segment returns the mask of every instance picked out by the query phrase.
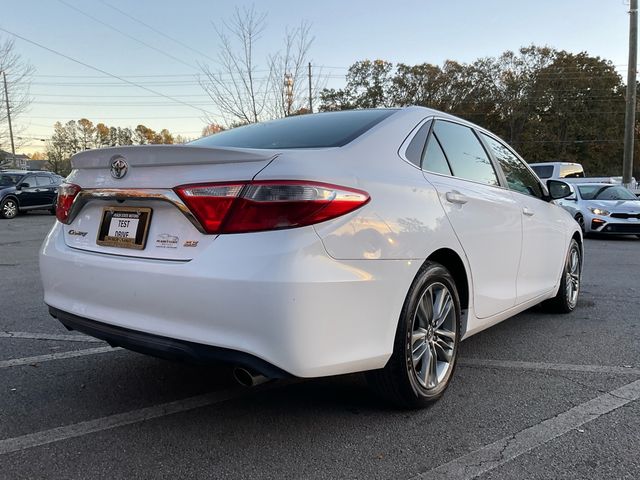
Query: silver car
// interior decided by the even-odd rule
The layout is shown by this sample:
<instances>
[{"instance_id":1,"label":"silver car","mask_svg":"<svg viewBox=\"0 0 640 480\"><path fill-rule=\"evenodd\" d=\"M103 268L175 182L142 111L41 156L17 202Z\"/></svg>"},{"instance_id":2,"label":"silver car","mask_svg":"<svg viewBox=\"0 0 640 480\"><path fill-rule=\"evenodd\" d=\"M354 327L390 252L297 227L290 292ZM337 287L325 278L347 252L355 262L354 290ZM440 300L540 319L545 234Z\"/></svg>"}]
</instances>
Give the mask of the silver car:
<instances>
[{"instance_id":1,"label":"silver car","mask_svg":"<svg viewBox=\"0 0 640 480\"><path fill-rule=\"evenodd\" d=\"M604 183L571 183L574 194L566 198L556 201L556 203L564 208L574 217L581 227L584 233L621 234L619 235L633 234L640 237L640 199L633 194L630 190L620 185Z\"/></svg>"}]
</instances>

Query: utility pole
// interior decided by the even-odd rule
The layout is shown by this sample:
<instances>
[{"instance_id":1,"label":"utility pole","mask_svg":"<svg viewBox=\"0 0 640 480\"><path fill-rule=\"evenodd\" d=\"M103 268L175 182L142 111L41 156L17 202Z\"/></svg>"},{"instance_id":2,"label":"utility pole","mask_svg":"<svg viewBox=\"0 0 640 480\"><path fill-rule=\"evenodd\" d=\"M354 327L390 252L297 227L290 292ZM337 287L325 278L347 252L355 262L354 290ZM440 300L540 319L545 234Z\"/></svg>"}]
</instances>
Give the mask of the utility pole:
<instances>
[{"instance_id":1,"label":"utility pole","mask_svg":"<svg viewBox=\"0 0 640 480\"><path fill-rule=\"evenodd\" d=\"M313 113L312 94L312 66L310 61L308 64L308 85L309 107L309 113Z\"/></svg>"},{"instance_id":2,"label":"utility pole","mask_svg":"<svg viewBox=\"0 0 640 480\"><path fill-rule=\"evenodd\" d=\"M623 185L629 187L631 183L633 167L634 140L635 132L636 94L637 48L637 24L638 0L630 0L630 12L629 52L626 102L624 145L623 170Z\"/></svg>"},{"instance_id":3,"label":"utility pole","mask_svg":"<svg viewBox=\"0 0 640 480\"><path fill-rule=\"evenodd\" d=\"M9 129L12 154L14 166L16 161L15 156L15 148L12 127L10 112L9 101L7 86L6 76L6 72L2 71L3 77L4 89L6 106L8 123Z\"/></svg>"}]
</instances>

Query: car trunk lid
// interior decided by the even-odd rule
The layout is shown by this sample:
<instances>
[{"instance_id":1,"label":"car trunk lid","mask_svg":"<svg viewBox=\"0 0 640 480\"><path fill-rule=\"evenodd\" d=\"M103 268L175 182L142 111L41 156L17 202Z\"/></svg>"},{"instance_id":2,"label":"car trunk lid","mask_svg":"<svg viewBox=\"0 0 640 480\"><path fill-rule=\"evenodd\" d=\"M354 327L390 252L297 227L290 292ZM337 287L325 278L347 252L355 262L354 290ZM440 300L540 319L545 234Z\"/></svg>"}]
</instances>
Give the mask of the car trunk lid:
<instances>
[{"instance_id":1,"label":"car trunk lid","mask_svg":"<svg viewBox=\"0 0 640 480\"><path fill-rule=\"evenodd\" d=\"M83 152L71 158L73 170L67 181L83 188L73 203L71 221L63 226L65 243L72 248L98 253L142 258L187 261L193 258L215 240L215 235L206 235L195 218L172 189L179 185L211 182L250 181L277 155L272 151L232 148L208 148L188 146L167 146L163 145L111 148Z\"/></svg>"}]
</instances>

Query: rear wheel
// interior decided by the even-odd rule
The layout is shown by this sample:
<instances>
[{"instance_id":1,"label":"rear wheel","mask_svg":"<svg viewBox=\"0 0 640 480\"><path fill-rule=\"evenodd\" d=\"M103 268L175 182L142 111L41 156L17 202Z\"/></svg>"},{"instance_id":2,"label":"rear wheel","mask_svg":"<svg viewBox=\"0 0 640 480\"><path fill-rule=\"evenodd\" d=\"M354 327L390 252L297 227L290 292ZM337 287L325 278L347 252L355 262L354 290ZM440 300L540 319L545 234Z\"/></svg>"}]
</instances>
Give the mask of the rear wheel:
<instances>
[{"instance_id":1,"label":"rear wheel","mask_svg":"<svg viewBox=\"0 0 640 480\"><path fill-rule=\"evenodd\" d=\"M557 295L553 298L545 302L544 305L548 310L560 313L568 313L574 310L576 306L580 289L582 268L582 250L574 238L570 244L565 264L559 289Z\"/></svg>"},{"instance_id":2,"label":"rear wheel","mask_svg":"<svg viewBox=\"0 0 640 480\"><path fill-rule=\"evenodd\" d=\"M460 334L460 301L453 278L446 268L436 262L428 262L421 270L408 293L401 315L391 358L383 369L369 372L367 376L370 385L382 396L396 405L405 408L417 408L425 406L441 397L449 384L455 368Z\"/></svg>"},{"instance_id":3,"label":"rear wheel","mask_svg":"<svg viewBox=\"0 0 640 480\"><path fill-rule=\"evenodd\" d=\"M8 198L3 201L0 205L0 217L7 219L11 219L15 217L18 213L18 205L16 201L12 198Z\"/></svg>"}]
</instances>

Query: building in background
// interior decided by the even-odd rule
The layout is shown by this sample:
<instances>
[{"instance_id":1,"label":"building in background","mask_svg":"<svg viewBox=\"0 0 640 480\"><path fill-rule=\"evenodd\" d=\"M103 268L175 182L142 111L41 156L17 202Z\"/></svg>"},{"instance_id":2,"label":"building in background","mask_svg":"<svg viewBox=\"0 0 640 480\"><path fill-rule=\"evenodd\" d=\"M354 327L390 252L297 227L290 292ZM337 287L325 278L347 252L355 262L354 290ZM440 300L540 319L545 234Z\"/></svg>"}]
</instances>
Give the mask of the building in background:
<instances>
[{"instance_id":1,"label":"building in background","mask_svg":"<svg viewBox=\"0 0 640 480\"><path fill-rule=\"evenodd\" d=\"M24 154L15 154L15 159L12 153L0 149L0 167L7 168L11 168L26 169L28 166L29 157Z\"/></svg>"}]
</instances>

